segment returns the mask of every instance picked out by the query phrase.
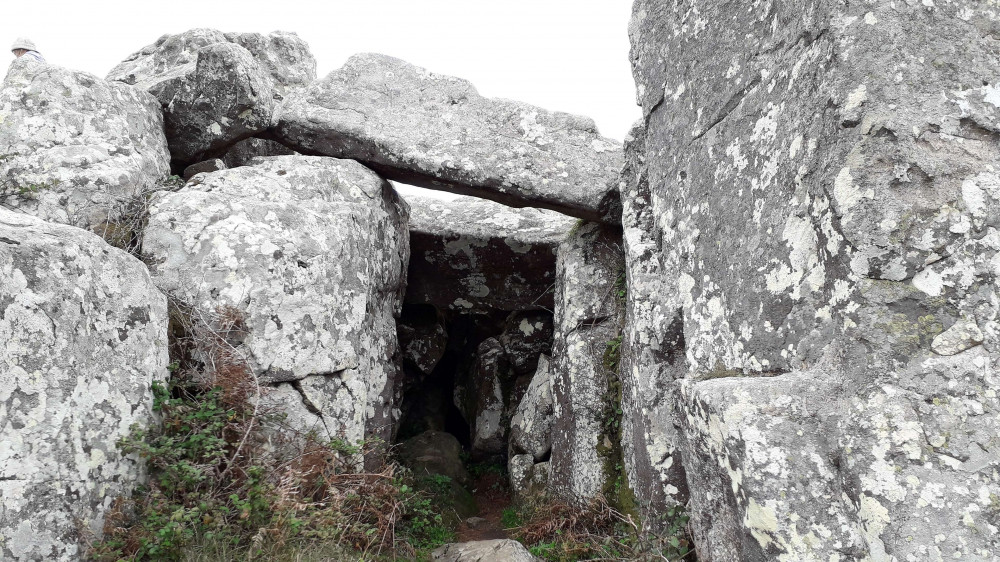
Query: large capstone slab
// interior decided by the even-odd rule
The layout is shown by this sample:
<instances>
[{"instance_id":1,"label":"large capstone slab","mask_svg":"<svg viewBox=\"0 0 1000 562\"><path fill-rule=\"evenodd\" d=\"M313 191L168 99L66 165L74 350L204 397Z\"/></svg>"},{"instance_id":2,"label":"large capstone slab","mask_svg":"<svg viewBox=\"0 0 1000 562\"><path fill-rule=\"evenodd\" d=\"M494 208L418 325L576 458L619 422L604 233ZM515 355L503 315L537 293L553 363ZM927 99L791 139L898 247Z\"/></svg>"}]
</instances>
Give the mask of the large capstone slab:
<instances>
[{"instance_id":1,"label":"large capstone slab","mask_svg":"<svg viewBox=\"0 0 1000 562\"><path fill-rule=\"evenodd\" d=\"M640 280L630 319L630 442L645 448L631 458L637 489L657 487L667 502L680 474L665 463L682 457L690 496L691 525L700 560L995 560L1000 547L996 498L1000 496L997 377L1000 300L993 265L1000 259L1000 239L994 219L1000 200L1000 98L994 85L1000 48L992 36L1000 9L974 0L932 2L753 4L703 3L697 8L638 0L630 27L633 67L643 111L643 131L635 138L626 198L641 202L624 218L630 281Z\"/></svg>"},{"instance_id":2,"label":"large capstone slab","mask_svg":"<svg viewBox=\"0 0 1000 562\"><path fill-rule=\"evenodd\" d=\"M256 164L197 176L178 192L159 194L153 199L143 249L149 256L156 285L209 319L221 307L232 307L245 317L246 332L237 346L260 381L278 387L269 395L294 417L321 428L320 436L347 438L351 443L374 435L389 442L396 414L395 396L399 379L399 354L395 319L400 310L409 248L405 229L408 208L388 183L357 162L322 157L284 156L256 160Z\"/></svg>"},{"instance_id":3,"label":"large capstone slab","mask_svg":"<svg viewBox=\"0 0 1000 562\"><path fill-rule=\"evenodd\" d=\"M50 221L87 228L100 226L119 217L132 200L143 196L169 174L169 159L159 104L149 94L123 84L106 81L92 75L34 61L22 56L12 63L0 89L0 205Z\"/></svg>"},{"instance_id":4,"label":"large capstone slab","mask_svg":"<svg viewBox=\"0 0 1000 562\"><path fill-rule=\"evenodd\" d=\"M433 305L442 310L474 314L495 311L516 311L540 308L552 310L555 278L556 247L574 225L575 220L555 212L530 208L518 209L471 197L462 197L447 201L418 196L406 196L411 207L410 230L412 254L406 298L408 303Z\"/></svg>"},{"instance_id":5,"label":"large capstone slab","mask_svg":"<svg viewBox=\"0 0 1000 562\"><path fill-rule=\"evenodd\" d=\"M482 97L468 81L433 73L396 58L375 54L361 54L350 57L343 67L301 91L289 95L277 111L275 134L279 141L301 152L360 160L391 179L422 186L492 199L511 206L548 208L582 218L615 222L621 217L617 193L622 154L620 142L600 136L592 119L546 110L523 103Z\"/></svg>"},{"instance_id":6,"label":"large capstone slab","mask_svg":"<svg viewBox=\"0 0 1000 562\"><path fill-rule=\"evenodd\" d=\"M167 302L151 281L145 266L132 256L109 246L96 236L74 227L50 223L0 207L0 348L0 560L79 560L84 555L87 537L101 536L104 516L117 496L128 496L145 473L137 458L122 457L116 444L130 433L131 425L145 426L151 419L153 383L167 377Z\"/></svg>"},{"instance_id":7,"label":"large capstone slab","mask_svg":"<svg viewBox=\"0 0 1000 562\"><path fill-rule=\"evenodd\" d=\"M156 42L135 53L110 71L108 79L132 84L153 94L163 106L166 130L172 157L183 165L222 155L236 142L263 132L269 127L276 102L292 90L303 87L315 78L315 61L304 42L293 33L276 32L266 35L251 33L225 33L209 29L195 29L176 35L165 35Z\"/></svg>"}]
</instances>

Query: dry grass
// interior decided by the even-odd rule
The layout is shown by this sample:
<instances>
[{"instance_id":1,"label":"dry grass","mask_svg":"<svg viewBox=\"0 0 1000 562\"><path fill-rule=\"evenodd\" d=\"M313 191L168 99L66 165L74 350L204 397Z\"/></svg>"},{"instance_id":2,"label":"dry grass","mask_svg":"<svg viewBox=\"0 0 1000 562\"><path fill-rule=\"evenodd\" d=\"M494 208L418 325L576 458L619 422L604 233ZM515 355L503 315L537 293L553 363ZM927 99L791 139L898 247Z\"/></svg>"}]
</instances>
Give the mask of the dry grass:
<instances>
[{"instance_id":1,"label":"dry grass","mask_svg":"<svg viewBox=\"0 0 1000 562\"><path fill-rule=\"evenodd\" d=\"M386 455L370 455L379 444L363 446L342 441L322 442L313 435L288 434L274 414L259 407L264 391L239 347L248 332L242 313L233 307L220 307L210 315L200 315L181 303L171 300L171 354L176 360L169 390L161 390L158 398L162 427L136 432L124 448L146 458L151 476L150 488L132 498L119 498L105 518L104 540L92 546L89 556L96 560L182 559L243 560L320 560L325 552L353 552L351 559L369 559L373 556L411 556L413 551L400 531L413 516L418 494L402 484L405 475L397 465L387 462L363 474L353 471L358 454L383 459Z\"/></svg>"}]
</instances>

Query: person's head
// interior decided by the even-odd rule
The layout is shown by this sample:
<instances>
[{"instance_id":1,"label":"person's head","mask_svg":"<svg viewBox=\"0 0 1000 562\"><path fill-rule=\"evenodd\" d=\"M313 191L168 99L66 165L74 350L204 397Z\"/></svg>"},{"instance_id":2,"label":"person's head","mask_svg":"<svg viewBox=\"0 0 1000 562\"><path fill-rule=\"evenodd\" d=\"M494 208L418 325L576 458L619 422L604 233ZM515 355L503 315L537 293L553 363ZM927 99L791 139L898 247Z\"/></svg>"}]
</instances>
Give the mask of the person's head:
<instances>
[{"instance_id":1,"label":"person's head","mask_svg":"<svg viewBox=\"0 0 1000 562\"><path fill-rule=\"evenodd\" d=\"M30 39L24 38L18 38L11 47L11 50L15 57L19 57L30 51L36 51L37 49L34 43Z\"/></svg>"}]
</instances>

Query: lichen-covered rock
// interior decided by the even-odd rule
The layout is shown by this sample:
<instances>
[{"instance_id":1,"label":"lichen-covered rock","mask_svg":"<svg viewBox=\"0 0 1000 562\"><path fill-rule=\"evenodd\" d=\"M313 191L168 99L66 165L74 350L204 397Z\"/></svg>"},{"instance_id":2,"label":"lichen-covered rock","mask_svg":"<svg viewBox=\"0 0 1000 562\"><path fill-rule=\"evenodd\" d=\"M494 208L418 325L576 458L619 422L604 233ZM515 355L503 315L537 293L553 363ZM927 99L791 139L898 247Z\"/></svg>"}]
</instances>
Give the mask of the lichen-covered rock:
<instances>
[{"instance_id":1,"label":"lichen-covered rock","mask_svg":"<svg viewBox=\"0 0 1000 562\"><path fill-rule=\"evenodd\" d=\"M151 92L163 106L165 130L172 158L179 163L192 163L223 154L229 147L239 140L261 133L269 127L275 103L273 79L257 62L248 50L238 45L224 42L215 42L199 48L195 56L195 61L161 75L147 76L132 83ZM111 77L116 76L116 71L112 71Z\"/></svg>"},{"instance_id":2,"label":"lichen-covered rock","mask_svg":"<svg viewBox=\"0 0 1000 562\"><path fill-rule=\"evenodd\" d=\"M155 83L188 73L196 63L200 49L213 44L230 43L244 47L271 79L279 99L289 91L309 85L316 77L316 62L307 44L294 33L277 31L266 35L255 33L225 33L210 29L194 29L175 35L163 35L154 43L134 53L109 72L108 79L125 82L147 89Z\"/></svg>"},{"instance_id":3,"label":"lichen-covered rock","mask_svg":"<svg viewBox=\"0 0 1000 562\"><path fill-rule=\"evenodd\" d=\"M87 228L96 227L120 214L130 201L152 189L169 174L169 160L159 105L151 95L128 86L103 80L89 74L40 63L21 56L12 63L0 89L0 204L46 220Z\"/></svg>"},{"instance_id":4,"label":"lichen-covered rock","mask_svg":"<svg viewBox=\"0 0 1000 562\"><path fill-rule=\"evenodd\" d=\"M226 169L229 167L220 159L210 159L186 167L183 172L183 177L184 181L189 181L191 178L200 173L208 173Z\"/></svg>"},{"instance_id":5,"label":"lichen-covered rock","mask_svg":"<svg viewBox=\"0 0 1000 562\"><path fill-rule=\"evenodd\" d=\"M505 321L504 330L499 338L515 376L534 375L538 364L539 358L542 354L550 354L553 334L553 318L551 312L540 310L532 310L521 312L513 312Z\"/></svg>"},{"instance_id":6,"label":"lichen-covered rock","mask_svg":"<svg viewBox=\"0 0 1000 562\"><path fill-rule=\"evenodd\" d=\"M730 6L717 1L698 8L638 0L631 27L633 66L645 119L639 177L649 184L649 231L629 252L631 262L659 261L629 270L660 277L666 294L653 308L636 305L637 342L657 326L663 334L684 333L663 355L640 360L636 387L642 389L659 363L664 389L679 376L676 364L682 347L686 371L675 411L683 414L679 441L691 495L692 525L700 559L849 560L996 560L1000 539L992 497L999 496L996 375L1000 303L992 266L1000 252L1000 240L992 217L1000 202L999 97L993 85L1000 48L991 37L1000 9L972 0L852 4L815 0L804 3ZM667 429L633 463L651 462L650 475L663 474L658 452L672 456ZM657 423L657 416L634 416L633 437ZM722 482L709 492L706 470L714 465ZM832 497L829 511L815 508L824 496Z\"/></svg>"},{"instance_id":7,"label":"lichen-covered rock","mask_svg":"<svg viewBox=\"0 0 1000 562\"><path fill-rule=\"evenodd\" d=\"M257 157L293 155L298 153L274 141L252 137L240 141L234 144L221 158L228 168L232 168L251 164L252 160Z\"/></svg>"},{"instance_id":8,"label":"lichen-covered rock","mask_svg":"<svg viewBox=\"0 0 1000 562\"><path fill-rule=\"evenodd\" d=\"M833 478L840 460L835 453L839 402L835 398L846 390L827 380L822 370L774 378L723 378L696 383L683 382L680 419L686 444L683 449L692 503L700 514L713 513L712 524L695 526L695 544L708 546L711 560L861 560L868 552L856 521L858 509L845 495L847 484ZM746 506L734 511L727 506L736 502Z\"/></svg>"},{"instance_id":9,"label":"lichen-covered rock","mask_svg":"<svg viewBox=\"0 0 1000 562\"><path fill-rule=\"evenodd\" d=\"M271 77L274 83L276 96L280 99L292 91L310 85L316 78L316 62L306 42L293 32L274 31L266 35L258 33L225 33L226 40L246 48L260 65Z\"/></svg>"},{"instance_id":10,"label":"lichen-covered rock","mask_svg":"<svg viewBox=\"0 0 1000 562\"><path fill-rule=\"evenodd\" d=\"M289 92L308 84L315 79L315 61L304 42L293 33L275 32L265 36L257 33L224 33L209 29L195 29L176 35L167 35L132 55L109 72L108 79L132 84L153 94L163 105L167 137L173 159L186 164L222 155L236 142L264 131L269 127L276 102Z\"/></svg>"},{"instance_id":11,"label":"lichen-covered rock","mask_svg":"<svg viewBox=\"0 0 1000 562\"><path fill-rule=\"evenodd\" d=\"M258 160L258 164L200 175L178 192L158 194L152 201L143 250L149 256L155 283L209 319L219 307L231 307L244 315L246 329L237 345L263 383L293 386L301 397L299 417L319 416L331 437L390 439L398 408L399 358L395 320L401 306L408 249L406 233L407 208L389 184L356 162L320 157L284 156Z\"/></svg>"},{"instance_id":12,"label":"lichen-covered rock","mask_svg":"<svg viewBox=\"0 0 1000 562\"><path fill-rule=\"evenodd\" d=\"M404 361L424 375L431 375L446 351L448 338L443 316L434 307L425 305L406 305L398 325L399 341Z\"/></svg>"},{"instance_id":13,"label":"lichen-covered rock","mask_svg":"<svg viewBox=\"0 0 1000 562\"><path fill-rule=\"evenodd\" d=\"M682 310L677 302L676 279L665 269L657 236L649 183L645 175L644 129L635 126L626 139L626 159L621 190L623 211L623 242L625 253L627 284L626 320L621 347L620 375L622 384L622 445L625 469L646 523L658 522L656 515L671 506L687 504L686 481L681 460L675 421L676 381L686 375Z\"/></svg>"},{"instance_id":14,"label":"lichen-covered rock","mask_svg":"<svg viewBox=\"0 0 1000 562\"><path fill-rule=\"evenodd\" d=\"M283 143L299 151L360 160L387 177L417 185L487 198L516 207L530 206L552 209L582 218L617 222L620 216L617 189L622 157L621 143L600 136L592 119L542 109L513 101L483 98L468 81L436 74L389 56L361 53L350 58L343 67L301 91L289 95L278 110L275 135Z\"/></svg>"},{"instance_id":15,"label":"lichen-covered rock","mask_svg":"<svg viewBox=\"0 0 1000 562\"><path fill-rule=\"evenodd\" d=\"M614 368L610 363L609 348L619 342L623 311L616 283L623 271L621 230L589 222L579 228L560 245L557 266L555 329L551 366L554 408L552 439L550 492L575 502L585 503L604 491L616 477L613 471L620 462L619 438L613 423L618 398L609 387Z\"/></svg>"},{"instance_id":16,"label":"lichen-covered rock","mask_svg":"<svg viewBox=\"0 0 1000 562\"><path fill-rule=\"evenodd\" d=\"M550 359L543 355L539 358L537 370L515 411L510 423L511 427L509 443L510 459L519 454L530 454L535 461L543 461L551 451L552 443L551 437L553 418L552 376L550 370Z\"/></svg>"},{"instance_id":17,"label":"lichen-covered rock","mask_svg":"<svg viewBox=\"0 0 1000 562\"><path fill-rule=\"evenodd\" d=\"M489 540L447 544L437 549L430 555L432 560L443 562L535 562L540 560L531 554L524 545L516 541L508 539Z\"/></svg>"},{"instance_id":18,"label":"lichen-covered rock","mask_svg":"<svg viewBox=\"0 0 1000 562\"><path fill-rule=\"evenodd\" d=\"M518 454L510 457L508 463L508 469L511 489L517 497L525 500L546 496L548 489L548 483L551 472L551 465L548 461L536 463L534 457L530 454Z\"/></svg>"},{"instance_id":19,"label":"lichen-covered rock","mask_svg":"<svg viewBox=\"0 0 1000 562\"><path fill-rule=\"evenodd\" d=\"M502 457L506 452L506 439L509 427L508 399L513 378L508 359L500 342L495 338L488 338L481 343L477 349L473 366L463 378L456 382L454 394L455 404L470 427L471 455L476 460Z\"/></svg>"},{"instance_id":20,"label":"lichen-covered rock","mask_svg":"<svg viewBox=\"0 0 1000 562\"><path fill-rule=\"evenodd\" d=\"M407 467L419 475L443 475L462 485L467 485L471 482L471 478L465 468L461 458L462 446L453 435L440 431L427 431L405 441L399 445L397 453L403 465Z\"/></svg>"},{"instance_id":21,"label":"lichen-covered rock","mask_svg":"<svg viewBox=\"0 0 1000 562\"><path fill-rule=\"evenodd\" d=\"M141 262L80 229L51 223L0 208L0 349L0 560L79 560L84 554L87 536L101 536L104 516L116 497L128 495L145 474L139 459L122 456L116 444L130 433L131 424L144 425L150 421L153 400L151 385L167 377L167 304Z\"/></svg>"},{"instance_id":22,"label":"lichen-covered rock","mask_svg":"<svg viewBox=\"0 0 1000 562\"><path fill-rule=\"evenodd\" d=\"M555 279L555 251L559 242L572 227L574 220L557 213L534 209L515 209L481 199L462 197L451 201L409 196L407 200L411 206L410 230L412 254L408 276L411 281L406 294L407 302L433 304L442 310L474 313L494 310L511 311L552 308L552 289Z\"/></svg>"}]
</instances>

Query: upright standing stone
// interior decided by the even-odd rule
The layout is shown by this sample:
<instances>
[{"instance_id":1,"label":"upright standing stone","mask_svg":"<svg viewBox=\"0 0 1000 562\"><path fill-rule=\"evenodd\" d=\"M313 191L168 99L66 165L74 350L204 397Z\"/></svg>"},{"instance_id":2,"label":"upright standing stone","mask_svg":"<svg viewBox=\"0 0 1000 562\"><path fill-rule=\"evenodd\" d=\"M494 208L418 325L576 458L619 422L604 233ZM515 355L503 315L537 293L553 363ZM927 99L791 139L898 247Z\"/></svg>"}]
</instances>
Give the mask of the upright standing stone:
<instances>
[{"instance_id":1,"label":"upright standing stone","mask_svg":"<svg viewBox=\"0 0 1000 562\"><path fill-rule=\"evenodd\" d=\"M360 160L391 179L438 189L479 196L517 207L531 206L551 209L582 218L616 223L621 215L617 192L622 156L621 143L600 136L592 120L511 101L483 98L468 81L435 74L395 58L374 54L361 54L351 57L343 67L302 91L289 95L278 111L276 137L283 143L299 151Z\"/></svg>"},{"instance_id":2,"label":"upright standing stone","mask_svg":"<svg viewBox=\"0 0 1000 562\"><path fill-rule=\"evenodd\" d=\"M405 229L408 208L387 182L356 162L322 157L283 156L258 160L256 164L202 175L179 191L161 194L153 200L143 250L149 255L156 284L209 319L220 306L231 307L245 315L246 333L237 344L260 380L279 389L270 395L300 420L311 420L323 436L356 442L373 436L390 442L397 416L400 360L395 319L400 311L409 248Z\"/></svg>"},{"instance_id":3,"label":"upright standing stone","mask_svg":"<svg viewBox=\"0 0 1000 562\"><path fill-rule=\"evenodd\" d=\"M81 560L88 538L101 536L104 516L118 496L127 496L145 474L138 458L121 456L117 441L129 435L132 424L143 426L151 421L152 384L167 377L167 301L152 283L144 264L124 252L109 246L97 236L70 226L54 224L0 208L0 475L0 560Z\"/></svg>"},{"instance_id":4,"label":"upright standing stone","mask_svg":"<svg viewBox=\"0 0 1000 562\"><path fill-rule=\"evenodd\" d=\"M1000 10L973 0L852 4L815 0L794 5L709 3L698 8L637 0L630 29L633 67L644 116L644 132L629 150L638 158L626 199L650 200L625 212L630 280L642 280L630 312L632 383L641 399L632 404L633 477L667 475L660 487L673 486L658 453L683 456L699 560L995 560L1000 544L995 497L1000 497L997 373L1000 297L992 269L1000 244L992 217L1000 201L1000 152L996 148L1000 115L996 42L991 38ZM643 407L641 392L655 384L678 389L674 420ZM658 285L668 295L643 304L648 289Z\"/></svg>"},{"instance_id":5,"label":"upright standing stone","mask_svg":"<svg viewBox=\"0 0 1000 562\"><path fill-rule=\"evenodd\" d=\"M555 330L552 354L553 415L550 492L579 503L584 503L607 491L617 477L616 468L620 461L619 435L614 424L618 398L608 385L616 375L608 349L620 342L623 308L616 292L616 281L624 271L620 230L590 222L577 229L560 245L557 267Z\"/></svg>"}]
</instances>

